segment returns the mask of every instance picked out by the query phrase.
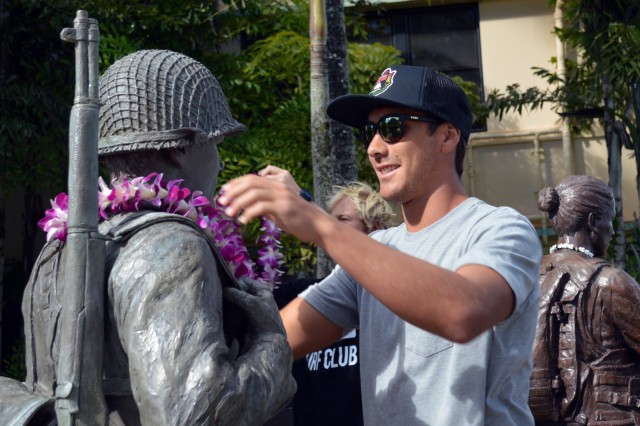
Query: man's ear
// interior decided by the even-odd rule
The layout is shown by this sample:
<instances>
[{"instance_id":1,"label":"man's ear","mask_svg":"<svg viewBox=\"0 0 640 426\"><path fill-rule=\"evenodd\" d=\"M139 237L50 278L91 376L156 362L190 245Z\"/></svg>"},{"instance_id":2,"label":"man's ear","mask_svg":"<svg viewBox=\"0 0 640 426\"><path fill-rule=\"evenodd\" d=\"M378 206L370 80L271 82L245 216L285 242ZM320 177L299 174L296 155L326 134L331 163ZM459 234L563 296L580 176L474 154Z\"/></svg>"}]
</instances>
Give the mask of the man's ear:
<instances>
[{"instance_id":1,"label":"man's ear","mask_svg":"<svg viewBox=\"0 0 640 426\"><path fill-rule=\"evenodd\" d=\"M590 232L595 232L595 228L596 218L595 214L592 212L588 214L587 221L587 225Z\"/></svg>"},{"instance_id":2,"label":"man's ear","mask_svg":"<svg viewBox=\"0 0 640 426\"><path fill-rule=\"evenodd\" d=\"M443 123L442 125L445 137L443 143L443 153L448 153L455 152L457 147L458 143L460 143L461 134L459 129L454 126L450 123Z\"/></svg>"}]
</instances>

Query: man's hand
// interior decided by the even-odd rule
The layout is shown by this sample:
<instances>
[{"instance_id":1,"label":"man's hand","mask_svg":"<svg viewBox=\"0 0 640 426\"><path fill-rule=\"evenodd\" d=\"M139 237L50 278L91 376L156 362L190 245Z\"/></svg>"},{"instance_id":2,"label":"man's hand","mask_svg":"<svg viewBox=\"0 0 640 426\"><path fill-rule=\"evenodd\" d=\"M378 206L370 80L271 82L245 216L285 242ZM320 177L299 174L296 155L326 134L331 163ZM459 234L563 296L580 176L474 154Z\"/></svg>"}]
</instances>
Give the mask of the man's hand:
<instances>
[{"instance_id":1,"label":"man's hand","mask_svg":"<svg viewBox=\"0 0 640 426\"><path fill-rule=\"evenodd\" d=\"M240 223L247 224L254 218L265 216L271 220L280 228L306 242L320 243L321 235L320 228L336 221L315 203L310 203L284 183L278 180L251 175L245 175L227 182L222 188L222 195L218 198L218 202L225 207L226 214L237 219Z\"/></svg>"},{"instance_id":2,"label":"man's hand","mask_svg":"<svg viewBox=\"0 0 640 426\"><path fill-rule=\"evenodd\" d=\"M259 171L258 174L261 177L278 181L284 183L292 192L296 194L300 194L301 189L292 176L289 171L280 168L272 165L268 165L267 167Z\"/></svg>"}]
</instances>

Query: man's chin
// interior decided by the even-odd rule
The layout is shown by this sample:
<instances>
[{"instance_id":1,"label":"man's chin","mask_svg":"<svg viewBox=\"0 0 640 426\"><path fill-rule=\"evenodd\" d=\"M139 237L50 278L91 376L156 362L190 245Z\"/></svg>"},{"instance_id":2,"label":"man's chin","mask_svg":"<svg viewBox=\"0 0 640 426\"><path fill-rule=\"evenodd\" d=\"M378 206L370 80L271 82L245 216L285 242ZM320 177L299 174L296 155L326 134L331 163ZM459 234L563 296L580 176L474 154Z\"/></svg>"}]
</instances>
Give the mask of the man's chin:
<instances>
[{"instance_id":1,"label":"man's chin","mask_svg":"<svg viewBox=\"0 0 640 426\"><path fill-rule=\"evenodd\" d=\"M403 200L403 198L400 193L396 191L391 188L386 188L382 185L379 192L381 196L385 201L390 202L401 204L402 204Z\"/></svg>"}]
</instances>

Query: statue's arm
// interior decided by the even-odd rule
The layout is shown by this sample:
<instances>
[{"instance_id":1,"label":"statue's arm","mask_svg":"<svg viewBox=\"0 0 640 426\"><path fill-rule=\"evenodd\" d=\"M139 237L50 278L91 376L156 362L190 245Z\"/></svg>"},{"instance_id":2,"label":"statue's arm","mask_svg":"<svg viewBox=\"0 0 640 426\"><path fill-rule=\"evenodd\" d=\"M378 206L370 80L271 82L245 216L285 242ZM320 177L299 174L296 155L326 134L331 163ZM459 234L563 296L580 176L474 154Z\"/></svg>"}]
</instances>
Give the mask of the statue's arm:
<instances>
[{"instance_id":1,"label":"statue's arm","mask_svg":"<svg viewBox=\"0 0 640 426\"><path fill-rule=\"evenodd\" d=\"M291 376L291 355L282 328L266 326L249 335L244 354L238 358L226 345L222 324L222 290L214 259L207 244L199 234L183 225L153 225L142 235L133 237L121 252L110 275L110 292L119 334L128 358L133 392L140 411L142 424L225 424L242 425L259 424L284 405L293 393L295 385ZM277 309L273 303L273 315L279 319Z\"/></svg>"},{"instance_id":2,"label":"statue's arm","mask_svg":"<svg viewBox=\"0 0 640 426\"><path fill-rule=\"evenodd\" d=\"M640 306L640 286L632 277L622 270L617 270L610 278L609 288L611 296L607 307L614 322L628 346L640 355L640 327L637 326L640 322L640 311L637 306Z\"/></svg>"}]
</instances>

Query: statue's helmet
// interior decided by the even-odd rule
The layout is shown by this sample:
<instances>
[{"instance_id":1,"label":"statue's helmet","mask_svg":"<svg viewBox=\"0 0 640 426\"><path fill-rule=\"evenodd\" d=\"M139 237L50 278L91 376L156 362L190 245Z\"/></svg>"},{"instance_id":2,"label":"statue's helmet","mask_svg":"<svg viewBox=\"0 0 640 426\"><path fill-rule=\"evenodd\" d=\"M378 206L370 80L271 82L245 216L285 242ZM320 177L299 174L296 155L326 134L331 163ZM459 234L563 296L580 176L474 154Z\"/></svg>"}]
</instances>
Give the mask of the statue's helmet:
<instances>
[{"instance_id":1,"label":"statue's helmet","mask_svg":"<svg viewBox=\"0 0 640 426\"><path fill-rule=\"evenodd\" d=\"M243 132L247 127L232 118L225 95L213 74L201 63L180 53L164 50L142 50L126 56L112 64L100 78L99 85L100 102L98 151L100 155L137 151L182 148L197 144L218 143L226 137Z\"/></svg>"}]
</instances>

